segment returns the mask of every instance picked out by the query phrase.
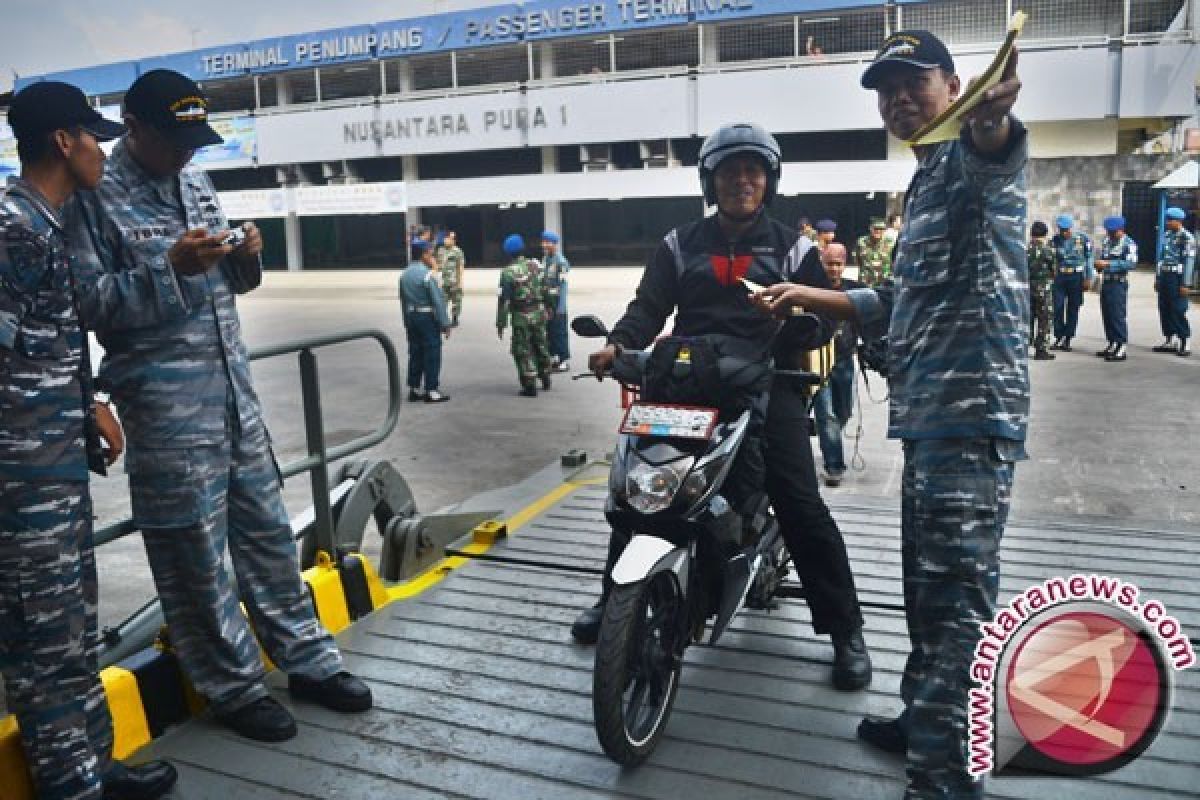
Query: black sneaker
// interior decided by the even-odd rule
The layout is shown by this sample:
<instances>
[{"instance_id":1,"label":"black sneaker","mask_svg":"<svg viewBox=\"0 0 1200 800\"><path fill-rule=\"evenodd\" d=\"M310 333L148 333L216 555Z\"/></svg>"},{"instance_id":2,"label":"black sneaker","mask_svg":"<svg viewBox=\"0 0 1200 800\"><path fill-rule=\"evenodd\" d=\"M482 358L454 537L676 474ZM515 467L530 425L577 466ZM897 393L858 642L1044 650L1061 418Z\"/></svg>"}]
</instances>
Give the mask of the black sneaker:
<instances>
[{"instance_id":1,"label":"black sneaker","mask_svg":"<svg viewBox=\"0 0 1200 800\"><path fill-rule=\"evenodd\" d=\"M1048 350L1043 349L1036 351L1033 357L1034 360L1053 360L1057 357L1055 354L1048 351Z\"/></svg>"},{"instance_id":2,"label":"black sneaker","mask_svg":"<svg viewBox=\"0 0 1200 800\"><path fill-rule=\"evenodd\" d=\"M1050 350L1058 350L1062 348L1063 341L1063 337L1058 337L1049 347Z\"/></svg>"},{"instance_id":3,"label":"black sneaker","mask_svg":"<svg viewBox=\"0 0 1200 800\"><path fill-rule=\"evenodd\" d=\"M1163 343L1160 344L1151 348L1153 352L1164 353L1176 353L1177 349L1173 336L1169 336L1164 339Z\"/></svg>"},{"instance_id":4,"label":"black sneaker","mask_svg":"<svg viewBox=\"0 0 1200 800\"><path fill-rule=\"evenodd\" d=\"M1114 351L1115 347L1114 343L1110 343L1102 350L1095 352L1095 356L1102 358L1106 358Z\"/></svg>"},{"instance_id":5,"label":"black sneaker","mask_svg":"<svg viewBox=\"0 0 1200 800\"><path fill-rule=\"evenodd\" d=\"M249 739L266 742L281 742L296 737L297 729L294 718L280 703L270 696L265 696L233 711L217 714L216 719L237 733Z\"/></svg>"},{"instance_id":6,"label":"black sneaker","mask_svg":"<svg viewBox=\"0 0 1200 800\"><path fill-rule=\"evenodd\" d=\"M103 800L156 800L166 794L176 783L178 776L176 769L166 761L153 761L131 767L115 761L103 777Z\"/></svg>"},{"instance_id":7,"label":"black sneaker","mask_svg":"<svg viewBox=\"0 0 1200 800\"><path fill-rule=\"evenodd\" d=\"M363 681L347 671L342 671L323 680L316 680L300 675L289 675L289 692L294 698L314 702L334 711L349 712L361 712L370 709L373 703L372 692Z\"/></svg>"},{"instance_id":8,"label":"black sneaker","mask_svg":"<svg viewBox=\"0 0 1200 800\"><path fill-rule=\"evenodd\" d=\"M1127 355L1126 346L1123 344L1119 344L1104 358L1108 362L1117 362L1127 360Z\"/></svg>"},{"instance_id":9,"label":"black sneaker","mask_svg":"<svg viewBox=\"0 0 1200 800\"><path fill-rule=\"evenodd\" d=\"M1061 345L1059 349L1065 352L1072 352L1071 339L1070 337L1066 337Z\"/></svg>"},{"instance_id":10,"label":"black sneaker","mask_svg":"<svg viewBox=\"0 0 1200 800\"><path fill-rule=\"evenodd\" d=\"M408 402L419 402L425 399L425 394L419 390L410 388L408 395Z\"/></svg>"},{"instance_id":11,"label":"black sneaker","mask_svg":"<svg viewBox=\"0 0 1200 800\"><path fill-rule=\"evenodd\" d=\"M904 756L907 752L907 731L903 717L891 718L868 716L861 721L857 729L857 736L865 742L883 751Z\"/></svg>"},{"instance_id":12,"label":"black sneaker","mask_svg":"<svg viewBox=\"0 0 1200 800\"><path fill-rule=\"evenodd\" d=\"M1185 338L1181 338L1179 346L1175 352L1177 356L1186 357L1191 356L1191 351L1188 345L1188 340Z\"/></svg>"},{"instance_id":13,"label":"black sneaker","mask_svg":"<svg viewBox=\"0 0 1200 800\"><path fill-rule=\"evenodd\" d=\"M535 385L529 385L523 387L518 394L523 397L531 397L536 398L538 393Z\"/></svg>"},{"instance_id":14,"label":"black sneaker","mask_svg":"<svg viewBox=\"0 0 1200 800\"><path fill-rule=\"evenodd\" d=\"M583 611L577 618L571 628L571 635L579 644L592 645L596 643L601 625L606 599L601 597L594 606Z\"/></svg>"},{"instance_id":15,"label":"black sneaker","mask_svg":"<svg viewBox=\"0 0 1200 800\"><path fill-rule=\"evenodd\" d=\"M443 394L436 390L431 390L424 396L424 402L429 403L440 403L450 401L450 396Z\"/></svg>"}]
</instances>

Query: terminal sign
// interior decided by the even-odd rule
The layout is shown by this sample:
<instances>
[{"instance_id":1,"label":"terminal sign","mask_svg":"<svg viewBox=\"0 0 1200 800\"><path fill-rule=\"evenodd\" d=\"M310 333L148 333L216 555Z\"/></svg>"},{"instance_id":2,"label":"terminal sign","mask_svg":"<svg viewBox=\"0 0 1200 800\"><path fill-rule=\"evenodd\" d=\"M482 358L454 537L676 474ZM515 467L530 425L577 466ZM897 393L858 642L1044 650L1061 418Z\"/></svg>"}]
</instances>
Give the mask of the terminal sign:
<instances>
[{"instance_id":1,"label":"terminal sign","mask_svg":"<svg viewBox=\"0 0 1200 800\"><path fill-rule=\"evenodd\" d=\"M500 132L525 131L568 126L567 105L560 106L548 109L538 106L523 108L486 109L468 113L450 113L419 115L398 115L387 118L346 122L343 127L343 141L347 144L370 142L379 144L404 140L468 136L478 133L488 134Z\"/></svg>"}]
</instances>

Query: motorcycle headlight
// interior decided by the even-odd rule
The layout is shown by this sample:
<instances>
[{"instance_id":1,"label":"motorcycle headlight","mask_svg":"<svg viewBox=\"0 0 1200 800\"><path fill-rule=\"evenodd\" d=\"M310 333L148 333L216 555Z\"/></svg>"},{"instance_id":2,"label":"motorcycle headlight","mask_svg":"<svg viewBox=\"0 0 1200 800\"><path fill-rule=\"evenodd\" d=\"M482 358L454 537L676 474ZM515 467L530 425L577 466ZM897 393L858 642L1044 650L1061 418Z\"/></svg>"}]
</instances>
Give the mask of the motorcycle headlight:
<instances>
[{"instance_id":1,"label":"motorcycle headlight","mask_svg":"<svg viewBox=\"0 0 1200 800\"><path fill-rule=\"evenodd\" d=\"M680 487L681 477L671 466L654 466L644 463L639 463L628 472L626 478L626 500L634 510L646 514L659 512L669 507Z\"/></svg>"}]
</instances>

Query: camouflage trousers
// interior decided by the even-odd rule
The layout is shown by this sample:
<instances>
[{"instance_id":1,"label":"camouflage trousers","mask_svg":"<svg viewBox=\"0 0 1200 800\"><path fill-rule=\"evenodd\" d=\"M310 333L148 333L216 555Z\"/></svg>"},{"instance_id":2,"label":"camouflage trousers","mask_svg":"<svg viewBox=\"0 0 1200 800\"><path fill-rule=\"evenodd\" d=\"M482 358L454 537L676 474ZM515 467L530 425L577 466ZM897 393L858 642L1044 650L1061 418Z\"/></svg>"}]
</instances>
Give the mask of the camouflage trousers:
<instances>
[{"instance_id":1,"label":"camouflage trousers","mask_svg":"<svg viewBox=\"0 0 1200 800\"><path fill-rule=\"evenodd\" d=\"M1048 339L1051 333L1051 322L1053 311L1053 296L1049 284L1038 284L1031 282L1031 343L1035 350L1046 350Z\"/></svg>"},{"instance_id":2,"label":"camouflage trousers","mask_svg":"<svg viewBox=\"0 0 1200 800\"><path fill-rule=\"evenodd\" d=\"M982 623L994 617L999 581L999 547L1009 508L1015 458L1024 456L1020 442L982 438L978 439L906 440L902 492L902 561L905 608L911 648L900 686L908 738L907 769L909 783L905 798L981 798L983 785L967 772L967 711L970 666Z\"/></svg>"},{"instance_id":3,"label":"camouflage trousers","mask_svg":"<svg viewBox=\"0 0 1200 800\"><path fill-rule=\"evenodd\" d=\"M464 292L461 286L455 283L451 283L447 282L444 289L448 304L451 317L452 324L457 324L461 315Z\"/></svg>"},{"instance_id":4,"label":"camouflage trousers","mask_svg":"<svg viewBox=\"0 0 1200 800\"><path fill-rule=\"evenodd\" d=\"M264 425L245 432L237 431L236 414L231 413L234 428L223 446L157 450L130 447L127 459L135 524L142 529L145 547L166 618L170 641L190 682L219 713L234 710L267 695L262 680L265 672L254 633L273 662L283 671L322 680L341 670L342 662L336 644L316 619L309 593L301 578L297 553L281 494L281 480ZM227 546L237 584L232 584L224 559ZM239 606L239 593L249 618L249 625Z\"/></svg>"},{"instance_id":5,"label":"camouflage trousers","mask_svg":"<svg viewBox=\"0 0 1200 800\"><path fill-rule=\"evenodd\" d=\"M91 505L86 482L0 482L0 666L9 705L15 715L38 797L44 800L99 800L102 793L101 777L110 764L113 735L108 706L98 675L97 581L92 539Z\"/></svg>"},{"instance_id":6,"label":"camouflage trousers","mask_svg":"<svg viewBox=\"0 0 1200 800\"><path fill-rule=\"evenodd\" d=\"M549 351L546 325L544 321L539 322L523 320L514 312L512 323L511 351L522 386L532 386L539 376L547 374L551 368L551 357Z\"/></svg>"}]
</instances>

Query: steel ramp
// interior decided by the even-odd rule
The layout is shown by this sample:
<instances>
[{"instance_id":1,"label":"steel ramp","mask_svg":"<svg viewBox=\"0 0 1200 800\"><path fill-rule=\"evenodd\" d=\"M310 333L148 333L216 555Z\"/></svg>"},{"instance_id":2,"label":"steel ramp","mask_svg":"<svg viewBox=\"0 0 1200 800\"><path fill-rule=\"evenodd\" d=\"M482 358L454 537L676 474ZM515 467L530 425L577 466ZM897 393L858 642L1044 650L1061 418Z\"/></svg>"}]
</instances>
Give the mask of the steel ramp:
<instances>
[{"instance_id":1,"label":"steel ramp","mask_svg":"<svg viewBox=\"0 0 1200 800\"><path fill-rule=\"evenodd\" d=\"M866 636L875 662L875 680L868 691L844 694L829 687L830 644L812 633L803 601L789 601L777 612L743 612L718 647L691 648L666 738L654 756L638 769L622 770L602 755L591 725L591 649L574 645L567 630L573 617L597 595L597 578L500 563L472 562L414 598L385 606L338 636L348 667L372 683L377 707L364 715L341 715L289 700L280 675L269 678L276 695L298 716L300 736L277 746L246 741L203 719L178 727L138 756L171 759L182 772L175 798L217 800L294 797L319 799L438 798L628 798L701 800L811 797L841 800L896 799L903 794L903 763L857 742L854 730L863 713L894 714L907 641L902 613L867 608ZM1160 600L1194 637L1200 630L1200 537L1162 531L1136 531L1079 524L1029 525L1010 524L1003 549L1003 599L1037 581L1078 570L1120 576ZM1087 780L1044 778L989 779L988 797L1108 800L1200 797L1200 670L1177 672L1176 702L1164 731L1146 754L1119 771ZM607 538L601 488L589 485L568 495L491 549L492 553L601 567ZM849 548L862 600L900 604L898 509L851 500L833 508Z\"/></svg>"}]
</instances>

